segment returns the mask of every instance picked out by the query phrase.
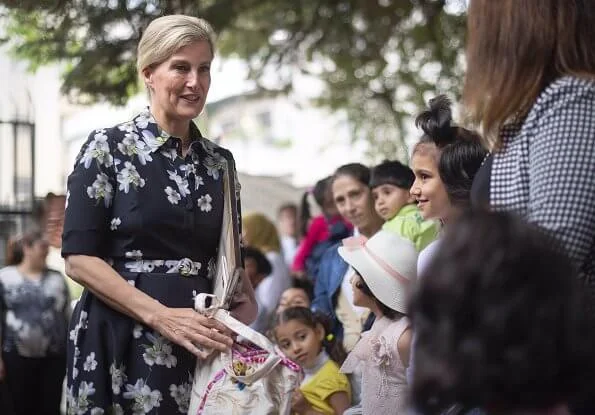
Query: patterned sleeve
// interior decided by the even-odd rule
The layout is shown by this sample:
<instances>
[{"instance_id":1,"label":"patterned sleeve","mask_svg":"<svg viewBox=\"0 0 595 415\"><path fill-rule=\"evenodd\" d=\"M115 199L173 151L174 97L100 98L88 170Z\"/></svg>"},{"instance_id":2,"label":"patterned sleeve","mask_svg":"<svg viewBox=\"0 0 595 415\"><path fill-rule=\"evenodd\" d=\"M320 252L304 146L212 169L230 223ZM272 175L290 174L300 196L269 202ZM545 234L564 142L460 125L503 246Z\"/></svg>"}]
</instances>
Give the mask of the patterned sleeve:
<instances>
[{"instance_id":1,"label":"patterned sleeve","mask_svg":"<svg viewBox=\"0 0 595 415\"><path fill-rule=\"evenodd\" d=\"M65 217L62 245L62 257L75 254L103 257L106 253L109 228L109 222L111 215L111 206L116 187L114 169L114 159L110 151L108 140L105 130L96 130L90 134L76 159L74 169L68 178Z\"/></svg>"},{"instance_id":2,"label":"patterned sleeve","mask_svg":"<svg viewBox=\"0 0 595 415\"><path fill-rule=\"evenodd\" d=\"M589 256L595 244L595 163L595 90L591 88L578 87L571 83L543 97L541 116L536 119L536 132L529 145L530 162L529 167L529 203L528 220L554 233L565 249L573 262L580 268L581 275L585 275Z\"/></svg>"}]
</instances>

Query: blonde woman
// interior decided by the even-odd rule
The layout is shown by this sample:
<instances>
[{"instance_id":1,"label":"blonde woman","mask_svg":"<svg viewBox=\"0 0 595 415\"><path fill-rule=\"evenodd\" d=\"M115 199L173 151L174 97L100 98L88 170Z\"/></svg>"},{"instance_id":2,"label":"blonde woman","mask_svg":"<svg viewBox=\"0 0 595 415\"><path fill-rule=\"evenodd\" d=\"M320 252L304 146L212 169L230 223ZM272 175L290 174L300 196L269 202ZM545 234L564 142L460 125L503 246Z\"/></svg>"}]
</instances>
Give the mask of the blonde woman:
<instances>
[{"instance_id":1,"label":"blonde woman","mask_svg":"<svg viewBox=\"0 0 595 415\"><path fill-rule=\"evenodd\" d=\"M145 30L138 46L137 69L148 90L150 107L130 120L114 127L93 131L81 150L69 179L62 254L66 258L67 273L85 287L70 324L67 361L67 413L162 414L187 413L196 358L202 356L201 347L225 350L233 343L223 326L193 311L193 295L209 291L221 229L224 197L222 177L225 163L235 169L232 154L203 137L192 121L203 109L210 84L210 68L213 57L213 33L208 23L195 17L172 15L156 19ZM232 310L245 323L252 322L256 313L254 294L249 281L243 278L244 293Z\"/></svg>"}]
</instances>

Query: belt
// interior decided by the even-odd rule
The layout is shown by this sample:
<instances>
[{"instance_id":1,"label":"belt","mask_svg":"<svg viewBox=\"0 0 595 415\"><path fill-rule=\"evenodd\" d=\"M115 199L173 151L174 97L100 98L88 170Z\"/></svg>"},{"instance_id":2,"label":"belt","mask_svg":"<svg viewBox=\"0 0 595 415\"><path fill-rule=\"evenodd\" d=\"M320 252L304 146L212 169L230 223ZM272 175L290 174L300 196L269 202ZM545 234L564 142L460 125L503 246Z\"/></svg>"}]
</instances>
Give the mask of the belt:
<instances>
[{"instance_id":1,"label":"belt","mask_svg":"<svg viewBox=\"0 0 595 415\"><path fill-rule=\"evenodd\" d=\"M155 273L164 273L179 274L183 276L193 276L198 275L202 267L202 263L193 261L189 258L183 258L178 260L147 260L143 259L135 260L109 260L108 263L115 269L121 269L130 272ZM209 274L205 271L205 275Z\"/></svg>"}]
</instances>

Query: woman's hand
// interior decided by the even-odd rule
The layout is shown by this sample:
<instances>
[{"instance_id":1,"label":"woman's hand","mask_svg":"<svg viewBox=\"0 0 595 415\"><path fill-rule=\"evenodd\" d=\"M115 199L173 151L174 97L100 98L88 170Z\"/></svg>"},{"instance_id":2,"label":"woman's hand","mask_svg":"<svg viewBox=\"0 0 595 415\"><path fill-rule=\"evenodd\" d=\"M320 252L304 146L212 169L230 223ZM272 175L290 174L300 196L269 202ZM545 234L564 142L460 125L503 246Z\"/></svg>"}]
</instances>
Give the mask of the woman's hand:
<instances>
[{"instance_id":1,"label":"woman's hand","mask_svg":"<svg viewBox=\"0 0 595 415\"><path fill-rule=\"evenodd\" d=\"M223 324L216 320L205 316L197 312L191 308L174 308L164 307L153 316L151 327L173 342L185 348L199 358L206 358L209 354L208 349L213 349L224 352L230 348L233 343L233 340L228 330Z\"/></svg>"}]
</instances>

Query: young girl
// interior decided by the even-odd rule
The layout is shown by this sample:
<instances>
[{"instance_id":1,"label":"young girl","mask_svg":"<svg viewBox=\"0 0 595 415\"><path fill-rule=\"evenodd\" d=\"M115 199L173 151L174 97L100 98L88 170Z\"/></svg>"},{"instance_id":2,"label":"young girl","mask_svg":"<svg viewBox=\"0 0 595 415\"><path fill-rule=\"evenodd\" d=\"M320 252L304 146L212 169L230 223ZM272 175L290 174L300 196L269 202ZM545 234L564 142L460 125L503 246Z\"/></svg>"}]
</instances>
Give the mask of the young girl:
<instances>
[{"instance_id":1,"label":"young girl","mask_svg":"<svg viewBox=\"0 0 595 415\"><path fill-rule=\"evenodd\" d=\"M367 308L376 315L376 319L369 331L365 332L348 357L341 368L341 372L350 373L361 371L361 402L363 414L404 414L406 410L407 391L406 370L408 365L411 336L410 324L406 314L407 296L416 279L417 252L412 242L396 234L386 230L381 230L368 240L362 237L347 238L338 252L354 271L351 277L354 305Z\"/></svg>"},{"instance_id":2,"label":"young girl","mask_svg":"<svg viewBox=\"0 0 595 415\"><path fill-rule=\"evenodd\" d=\"M302 366L305 376L299 389L292 397L292 410L295 414L306 415L322 414L327 415L341 415L349 407L351 399L351 388L347 377L339 371L338 363L342 362L344 355L340 343L335 341L332 335L327 335L324 325L318 316L314 315L310 309L303 307L289 307L277 315L273 332L276 341L282 351L290 358Z\"/></svg>"},{"instance_id":3,"label":"young girl","mask_svg":"<svg viewBox=\"0 0 595 415\"><path fill-rule=\"evenodd\" d=\"M301 218L303 238L297 250L292 267L292 272L299 277L307 276L311 279L316 277L319 262L322 255L328 247L351 235L353 226L342 218L334 204L330 188L330 177L317 181L311 193L323 214L310 219L310 208L308 202L309 191L304 194L301 205Z\"/></svg>"},{"instance_id":4,"label":"young girl","mask_svg":"<svg viewBox=\"0 0 595 415\"><path fill-rule=\"evenodd\" d=\"M430 109L422 113L416 119L416 126L425 133L414 148L411 163L415 179L410 191L416 199L418 207L424 219L438 220L445 226L470 206L470 193L473 180L487 153L480 143L481 137L476 133L453 124L450 103L446 96L442 95L430 100ZM418 270L421 273L433 255L439 244L439 239L427 246L419 255Z\"/></svg>"}]
</instances>

